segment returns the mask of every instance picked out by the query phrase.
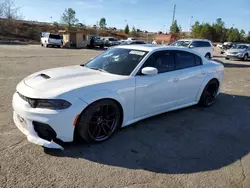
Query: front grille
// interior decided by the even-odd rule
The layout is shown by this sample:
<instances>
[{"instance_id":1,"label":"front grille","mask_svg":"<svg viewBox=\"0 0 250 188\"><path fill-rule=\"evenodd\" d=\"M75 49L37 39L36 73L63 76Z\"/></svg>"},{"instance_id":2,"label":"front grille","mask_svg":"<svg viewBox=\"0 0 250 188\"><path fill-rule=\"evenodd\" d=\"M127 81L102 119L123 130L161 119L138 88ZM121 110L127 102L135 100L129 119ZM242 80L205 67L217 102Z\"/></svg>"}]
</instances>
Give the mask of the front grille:
<instances>
[{"instance_id":1,"label":"front grille","mask_svg":"<svg viewBox=\"0 0 250 188\"><path fill-rule=\"evenodd\" d=\"M23 95L18 92L17 92L20 97L21 98L25 101L28 102L31 107L34 108L37 106L37 100L35 99L29 98Z\"/></svg>"},{"instance_id":2,"label":"front grille","mask_svg":"<svg viewBox=\"0 0 250 188\"><path fill-rule=\"evenodd\" d=\"M232 52L229 54L238 54L238 52Z\"/></svg>"},{"instance_id":3,"label":"front grille","mask_svg":"<svg viewBox=\"0 0 250 188\"><path fill-rule=\"evenodd\" d=\"M57 134L56 133L55 131L50 125L34 121L33 120L33 125L34 129L37 133L39 137L48 141L52 141L52 140L56 139Z\"/></svg>"}]
</instances>

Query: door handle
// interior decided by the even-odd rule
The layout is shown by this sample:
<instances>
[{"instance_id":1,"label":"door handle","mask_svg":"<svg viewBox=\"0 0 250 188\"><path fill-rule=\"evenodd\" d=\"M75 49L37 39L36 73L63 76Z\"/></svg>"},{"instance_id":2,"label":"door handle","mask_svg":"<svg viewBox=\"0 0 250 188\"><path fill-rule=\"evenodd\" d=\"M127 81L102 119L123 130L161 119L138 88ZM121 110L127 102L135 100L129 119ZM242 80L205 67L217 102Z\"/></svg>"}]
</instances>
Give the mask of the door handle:
<instances>
[{"instance_id":1,"label":"door handle","mask_svg":"<svg viewBox=\"0 0 250 188\"><path fill-rule=\"evenodd\" d=\"M178 82L179 80L179 78L173 78L173 82Z\"/></svg>"},{"instance_id":2,"label":"door handle","mask_svg":"<svg viewBox=\"0 0 250 188\"><path fill-rule=\"evenodd\" d=\"M205 71L202 71L201 74L204 75L206 74Z\"/></svg>"}]
</instances>

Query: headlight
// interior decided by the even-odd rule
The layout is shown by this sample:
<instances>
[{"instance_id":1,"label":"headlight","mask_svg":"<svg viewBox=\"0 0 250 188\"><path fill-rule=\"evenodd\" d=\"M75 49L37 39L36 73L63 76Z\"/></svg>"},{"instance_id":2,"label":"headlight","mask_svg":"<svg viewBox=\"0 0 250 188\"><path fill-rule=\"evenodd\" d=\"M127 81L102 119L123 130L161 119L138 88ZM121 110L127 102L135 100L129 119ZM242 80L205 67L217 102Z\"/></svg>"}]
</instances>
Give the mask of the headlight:
<instances>
[{"instance_id":1,"label":"headlight","mask_svg":"<svg viewBox=\"0 0 250 188\"><path fill-rule=\"evenodd\" d=\"M29 105L33 108L43 108L56 110L60 110L69 108L71 105L71 103L65 100L59 99L35 99L27 97L23 95L18 92L17 92L21 98L25 101L29 103Z\"/></svg>"},{"instance_id":2,"label":"headlight","mask_svg":"<svg viewBox=\"0 0 250 188\"><path fill-rule=\"evenodd\" d=\"M59 99L37 99L34 104L34 108L43 108L56 110L60 110L69 108L71 105L72 104L67 101Z\"/></svg>"}]
</instances>

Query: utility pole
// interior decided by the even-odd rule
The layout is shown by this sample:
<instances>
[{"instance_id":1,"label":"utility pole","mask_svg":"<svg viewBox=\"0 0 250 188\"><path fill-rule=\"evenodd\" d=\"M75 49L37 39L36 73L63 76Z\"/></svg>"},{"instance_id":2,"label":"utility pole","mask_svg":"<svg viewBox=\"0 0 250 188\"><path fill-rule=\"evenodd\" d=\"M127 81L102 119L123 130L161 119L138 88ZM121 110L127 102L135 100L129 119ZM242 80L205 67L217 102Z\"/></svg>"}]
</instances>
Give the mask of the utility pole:
<instances>
[{"instance_id":1,"label":"utility pole","mask_svg":"<svg viewBox=\"0 0 250 188\"><path fill-rule=\"evenodd\" d=\"M191 16L190 19L189 28L190 33L191 31L191 27L193 16Z\"/></svg>"},{"instance_id":2,"label":"utility pole","mask_svg":"<svg viewBox=\"0 0 250 188\"><path fill-rule=\"evenodd\" d=\"M175 20L175 16L176 4L174 6L173 16L172 23L173 24Z\"/></svg>"}]
</instances>

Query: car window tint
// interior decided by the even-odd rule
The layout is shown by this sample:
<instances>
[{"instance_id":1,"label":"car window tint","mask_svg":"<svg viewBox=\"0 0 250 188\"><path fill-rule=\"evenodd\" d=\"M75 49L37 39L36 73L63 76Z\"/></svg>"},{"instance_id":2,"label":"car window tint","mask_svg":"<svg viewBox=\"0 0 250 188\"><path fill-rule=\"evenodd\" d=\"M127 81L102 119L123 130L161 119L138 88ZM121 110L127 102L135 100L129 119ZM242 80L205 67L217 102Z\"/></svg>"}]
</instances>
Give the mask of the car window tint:
<instances>
[{"instance_id":1,"label":"car window tint","mask_svg":"<svg viewBox=\"0 0 250 188\"><path fill-rule=\"evenodd\" d=\"M191 44L195 47L211 47L210 43L206 41L195 41Z\"/></svg>"},{"instance_id":2,"label":"car window tint","mask_svg":"<svg viewBox=\"0 0 250 188\"><path fill-rule=\"evenodd\" d=\"M60 35L51 34L50 33L49 38L54 39L61 39Z\"/></svg>"},{"instance_id":3,"label":"car window tint","mask_svg":"<svg viewBox=\"0 0 250 188\"><path fill-rule=\"evenodd\" d=\"M195 55L194 54L195 60L195 64L198 65L202 65L202 60L199 56Z\"/></svg>"},{"instance_id":4,"label":"car window tint","mask_svg":"<svg viewBox=\"0 0 250 188\"><path fill-rule=\"evenodd\" d=\"M194 47L199 47L197 41L194 41L190 44Z\"/></svg>"},{"instance_id":5,"label":"car window tint","mask_svg":"<svg viewBox=\"0 0 250 188\"><path fill-rule=\"evenodd\" d=\"M135 44L145 44L145 42L141 41L136 41Z\"/></svg>"},{"instance_id":6,"label":"car window tint","mask_svg":"<svg viewBox=\"0 0 250 188\"><path fill-rule=\"evenodd\" d=\"M143 67L154 67L158 69L158 73L162 73L174 70L174 56L172 51L163 51L161 52L157 52L151 55L145 63Z\"/></svg>"},{"instance_id":7,"label":"car window tint","mask_svg":"<svg viewBox=\"0 0 250 188\"><path fill-rule=\"evenodd\" d=\"M181 51L177 51L176 54L176 69L182 69L195 66L196 65L195 56L194 54L187 52Z\"/></svg>"},{"instance_id":8,"label":"car window tint","mask_svg":"<svg viewBox=\"0 0 250 188\"><path fill-rule=\"evenodd\" d=\"M210 43L206 41L204 43L203 41L203 46L206 47L211 47Z\"/></svg>"}]
</instances>

